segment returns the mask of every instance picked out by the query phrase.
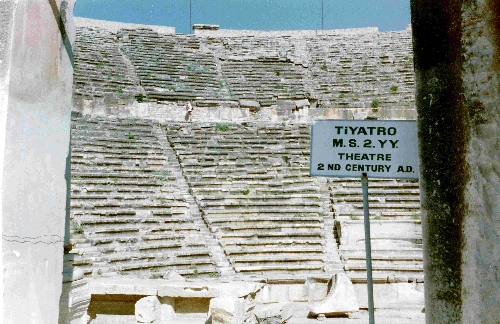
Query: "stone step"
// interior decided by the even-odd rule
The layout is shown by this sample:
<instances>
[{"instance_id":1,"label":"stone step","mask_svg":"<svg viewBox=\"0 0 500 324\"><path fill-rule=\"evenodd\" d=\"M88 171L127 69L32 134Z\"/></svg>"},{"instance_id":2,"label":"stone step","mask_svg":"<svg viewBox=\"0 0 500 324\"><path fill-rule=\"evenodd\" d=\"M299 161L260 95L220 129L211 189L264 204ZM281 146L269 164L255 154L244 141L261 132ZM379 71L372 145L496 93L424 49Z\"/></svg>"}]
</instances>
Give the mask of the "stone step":
<instances>
[{"instance_id":1,"label":"stone step","mask_svg":"<svg viewBox=\"0 0 500 324\"><path fill-rule=\"evenodd\" d=\"M285 210L263 209L252 209L246 208L242 210L230 209L206 209L202 210L202 213L206 218L215 219L215 217L241 217L256 216L269 217L270 220L276 217L292 217L296 215L311 216L319 216L322 212L316 208L286 208Z\"/></svg>"},{"instance_id":2,"label":"stone step","mask_svg":"<svg viewBox=\"0 0 500 324\"><path fill-rule=\"evenodd\" d=\"M319 244L313 247L305 246L295 246L295 243L299 243L298 241L288 240L281 244L281 246L267 247L246 247L226 245L224 251L229 255L250 255L261 254L278 253L317 254L322 254L325 252L323 247Z\"/></svg>"},{"instance_id":3,"label":"stone step","mask_svg":"<svg viewBox=\"0 0 500 324\"><path fill-rule=\"evenodd\" d=\"M287 231L283 232L277 231L276 232L264 233L219 233L219 239L225 241L224 245L225 244L242 245L260 245L279 244L279 240L293 240L298 241L302 240L306 242L314 242L317 240L323 239L322 231Z\"/></svg>"},{"instance_id":4,"label":"stone step","mask_svg":"<svg viewBox=\"0 0 500 324\"><path fill-rule=\"evenodd\" d=\"M265 265L243 266L235 266L235 271L238 273L242 272L246 273L259 272L266 272L270 271L274 272L278 271L293 272L299 272L303 271L312 272L310 271L319 272L323 272L324 267L324 263L312 264L313 265L307 264L294 264L287 263L280 265Z\"/></svg>"},{"instance_id":5,"label":"stone step","mask_svg":"<svg viewBox=\"0 0 500 324\"><path fill-rule=\"evenodd\" d=\"M235 224L242 223L240 224L257 223L262 225L267 224L285 223L290 224L294 223L307 224L323 224L323 217L305 216L280 216L282 215L271 218L267 216L247 216L243 218L239 217L206 217L206 222L211 225L215 226L219 224Z\"/></svg>"},{"instance_id":6,"label":"stone step","mask_svg":"<svg viewBox=\"0 0 500 324\"><path fill-rule=\"evenodd\" d=\"M423 262L421 263L410 264L404 263L400 264L396 264L393 262L377 261L374 260L372 263L372 267L374 271L383 271L404 272L419 273L423 273ZM360 262L355 263L348 263L344 265L344 269L349 272L358 271L362 271L366 272L366 263Z\"/></svg>"},{"instance_id":7,"label":"stone step","mask_svg":"<svg viewBox=\"0 0 500 324\"><path fill-rule=\"evenodd\" d=\"M323 224L262 224L245 224L225 225L221 225L213 226L211 230L220 230L224 233L254 233L258 230L260 234L278 231L281 232L299 230L318 231L324 228Z\"/></svg>"},{"instance_id":8,"label":"stone step","mask_svg":"<svg viewBox=\"0 0 500 324\"><path fill-rule=\"evenodd\" d=\"M273 252L266 255L240 255L229 258L231 263L235 266L252 265L256 265L264 263L280 264L281 263L291 263L312 264L310 263L319 264L323 264L323 254L313 254L285 253Z\"/></svg>"},{"instance_id":9,"label":"stone step","mask_svg":"<svg viewBox=\"0 0 500 324\"><path fill-rule=\"evenodd\" d=\"M396 272L396 273L388 271L374 271L372 277L373 275L373 284L381 284L392 283L396 282L401 283L415 282L422 283L424 282L424 274L417 272ZM367 280L366 273L355 271L348 271L346 272L350 279L353 284L366 284Z\"/></svg>"}]
</instances>

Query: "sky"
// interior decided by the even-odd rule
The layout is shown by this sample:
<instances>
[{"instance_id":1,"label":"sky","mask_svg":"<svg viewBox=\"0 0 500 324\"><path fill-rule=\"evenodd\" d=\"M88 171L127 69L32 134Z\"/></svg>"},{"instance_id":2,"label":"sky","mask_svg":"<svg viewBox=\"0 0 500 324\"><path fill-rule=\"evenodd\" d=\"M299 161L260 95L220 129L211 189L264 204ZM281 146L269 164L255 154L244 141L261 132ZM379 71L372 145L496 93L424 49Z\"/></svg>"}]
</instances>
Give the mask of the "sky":
<instances>
[{"instance_id":1,"label":"sky","mask_svg":"<svg viewBox=\"0 0 500 324\"><path fill-rule=\"evenodd\" d=\"M337 29L367 27L378 27L380 31L388 31L403 30L410 22L410 0L77 0L74 10L74 15L78 17L152 25L171 26L175 27L177 33L190 33L190 4L192 24L217 24L222 29L279 30L322 30L322 15L324 29Z\"/></svg>"}]
</instances>

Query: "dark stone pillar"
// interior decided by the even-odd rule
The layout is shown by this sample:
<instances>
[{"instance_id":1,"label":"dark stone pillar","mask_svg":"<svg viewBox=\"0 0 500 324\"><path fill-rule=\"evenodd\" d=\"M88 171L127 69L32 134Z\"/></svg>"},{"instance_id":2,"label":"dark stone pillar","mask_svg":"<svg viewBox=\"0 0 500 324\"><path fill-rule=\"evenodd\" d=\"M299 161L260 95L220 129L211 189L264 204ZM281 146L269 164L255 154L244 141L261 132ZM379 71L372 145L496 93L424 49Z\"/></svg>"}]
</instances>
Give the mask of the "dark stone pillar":
<instances>
[{"instance_id":1,"label":"dark stone pillar","mask_svg":"<svg viewBox=\"0 0 500 324\"><path fill-rule=\"evenodd\" d=\"M500 46L499 1L411 0L411 6L417 91L416 96L418 114L421 168L421 190L426 306L426 323L497 323L500 312L500 258L494 252L500 253L500 106Z\"/></svg>"}]
</instances>

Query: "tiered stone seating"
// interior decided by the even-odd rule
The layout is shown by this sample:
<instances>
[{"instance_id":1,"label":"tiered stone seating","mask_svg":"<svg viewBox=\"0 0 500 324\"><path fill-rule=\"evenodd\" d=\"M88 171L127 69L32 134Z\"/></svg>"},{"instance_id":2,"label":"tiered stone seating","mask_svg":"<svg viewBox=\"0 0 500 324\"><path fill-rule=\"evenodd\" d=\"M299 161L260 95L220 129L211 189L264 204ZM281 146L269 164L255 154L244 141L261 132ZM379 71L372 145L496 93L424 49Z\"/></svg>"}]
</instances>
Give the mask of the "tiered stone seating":
<instances>
[{"instance_id":1,"label":"tiered stone seating","mask_svg":"<svg viewBox=\"0 0 500 324\"><path fill-rule=\"evenodd\" d=\"M296 65L292 62L280 57L263 57L263 58L243 60L235 59L230 59L222 62L222 72L233 97L237 99L246 99L255 100L259 102L261 106L270 106L276 103L277 99L303 99L309 96L304 89L305 80L303 79L304 67Z\"/></svg>"},{"instance_id":2,"label":"tiered stone seating","mask_svg":"<svg viewBox=\"0 0 500 324\"><path fill-rule=\"evenodd\" d=\"M201 209L205 221L218 239L236 272L242 274L266 275L271 274L324 274L326 256L325 245L325 193L308 174L308 163L310 138L308 126L256 125L250 124L229 126L216 124L197 125L191 124L168 124L167 129L169 139L179 158L184 174Z\"/></svg>"},{"instance_id":3,"label":"tiered stone seating","mask_svg":"<svg viewBox=\"0 0 500 324\"><path fill-rule=\"evenodd\" d=\"M246 36L228 37L223 37L218 37L200 38L200 41L210 50L215 53L220 53L224 57L234 56L244 58L260 56L261 57L274 57L291 58L294 56L295 48L295 43L290 40L289 36L279 37Z\"/></svg>"},{"instance_id":4,"label":"tiered stone seating","mask_svg":"<svg viewBox=\"0 0 500 324\"><path fill-rule=\"evenodd\" d=\"M159 277L165 272L173 269L184 275L217 275L219 271L215 264L206 238L202 236L200 226L195 222L186 198L187 188L180 188L177 179L180 175L173 173L170 165L178 161L168 161L165 152L152 124L147 121L74 118L72 124L72 155L71 208L73 253L78 254L74 264L82 268L86 274L95 273L104 275L123 274L133 274L141 276Z\"/></svg>"},{"instance_id":5,"label":"tiered stone seating","mask_svg":"<svg viewBox=\"0 0 500 324\"><path fill-rule=\"evenodd\" d=\"M123 31L128 37L129 41L124 41L123 49L133 64L149 99L160 101L169 100L193 100L206 101L215 100L219 101L230 97L218 73L213 54L202 51L197 37L185 35L162 35L146 29Z\"/></svg>"},{"instance_id":6,"label":"tiered stone seating","mask_svg":"<svg viewBox=\"0 0 500 324\"><path fill-rule=\"evenodd\" d=\"M414 80L410 30L381 33L371 29L354 33L344 32L313 36L244 36L230 37L160 34L149 29L123 29L117 34L94 27L90 28L78 28L75 56L76 65L74 86L75 96L96 97L105 95L133 97L145 91L145 100L158 101L178 101L195 100L198 107L211 107L220 105L235 106L237 101L243 99L257 100L263 107L275 105L277 100L304 99L318 100L319 107L356 108L372 107L406 109L414 109Z\"/></svg>"},{"instance_id":7,"label":"tiered stone seating","mask_svg":"<svg viewBox=\"0 0 500 324\"><path fill-rule=\"evenodd\" d=\"M419 187L418 182L411 180L392 180L370 179L369 184L369 208L370 212L373 273L374 280L379 282L396 281L423 281L423 257L420 212ZM366 282L366 265L363 212L363 202L361 184L361 179L329 179L332 206L335 214L337 232L339 239L339 251L345 266L345 270L354 282Z\"/></svg>"},{"instance_id":8,"label":"tiered stone seating","mask_svg":"<svg viewBox=\"0 0 500 324\"><path fill-rule=\"evenodd\" d=\"M75 98L88 98L108 96L116 98L133 98L140 93L139 81L132 67L129 67L124 59L117 43L116 35L106 30L95 27L77 28L75 45L74 50L74 58L75 62L74 75L73 94Z\"/></svg>"},{"instance_id":9,"label":"tiered stone seating","mask_svg":"<svg viewBox=\"0 0 500 324\"><path fill-rule=\"evenodd\" d=\"M377 100L379 107L391 107L414 108L414 85L413 62L411 43L411 33L407 30L398 32L345 34L307 38L311 68L311 83L313 95L324 100L328 100L332 106L351 108L358 107L371 107L373 101Z\"/></svg>"}]
</instances>

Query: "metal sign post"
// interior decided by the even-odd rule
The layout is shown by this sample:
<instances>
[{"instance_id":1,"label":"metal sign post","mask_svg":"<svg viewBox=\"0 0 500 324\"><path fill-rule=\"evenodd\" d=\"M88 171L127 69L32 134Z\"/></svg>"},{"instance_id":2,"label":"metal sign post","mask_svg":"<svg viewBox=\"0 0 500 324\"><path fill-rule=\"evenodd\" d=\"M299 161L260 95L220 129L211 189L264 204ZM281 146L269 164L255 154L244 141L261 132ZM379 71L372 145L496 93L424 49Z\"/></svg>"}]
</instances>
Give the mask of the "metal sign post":
<instances>
[{"instance_id":1,"label":"metal sign post","mask_svg":"<svg viewBox=\"0 0 500 324\"><path fill-rule=\"evenodd\" d=\"M337 177L361 177L363 198L366 259L369 323L374 324L374 306L369 212L368 193L368 177L392 179L419 179L417 128L416 121L392 120L317 120L312 123L310 176Z\"/></svg>"},{"instance_id":2,"label":"metal sign post","mask_svg":"<svg viewBox=\"0 0 500 324\"><path fill-rule=\"evenodd\" d=\"M371 248L370 227L369 212L368 189L368 178L366 173L363 173L361 178L363 197L364 220L365 240L366 259L367 277L368 306L369 312L369 324L374 324L374 311L373 290L372 267Z\"/></svg>"}]
</instances>

